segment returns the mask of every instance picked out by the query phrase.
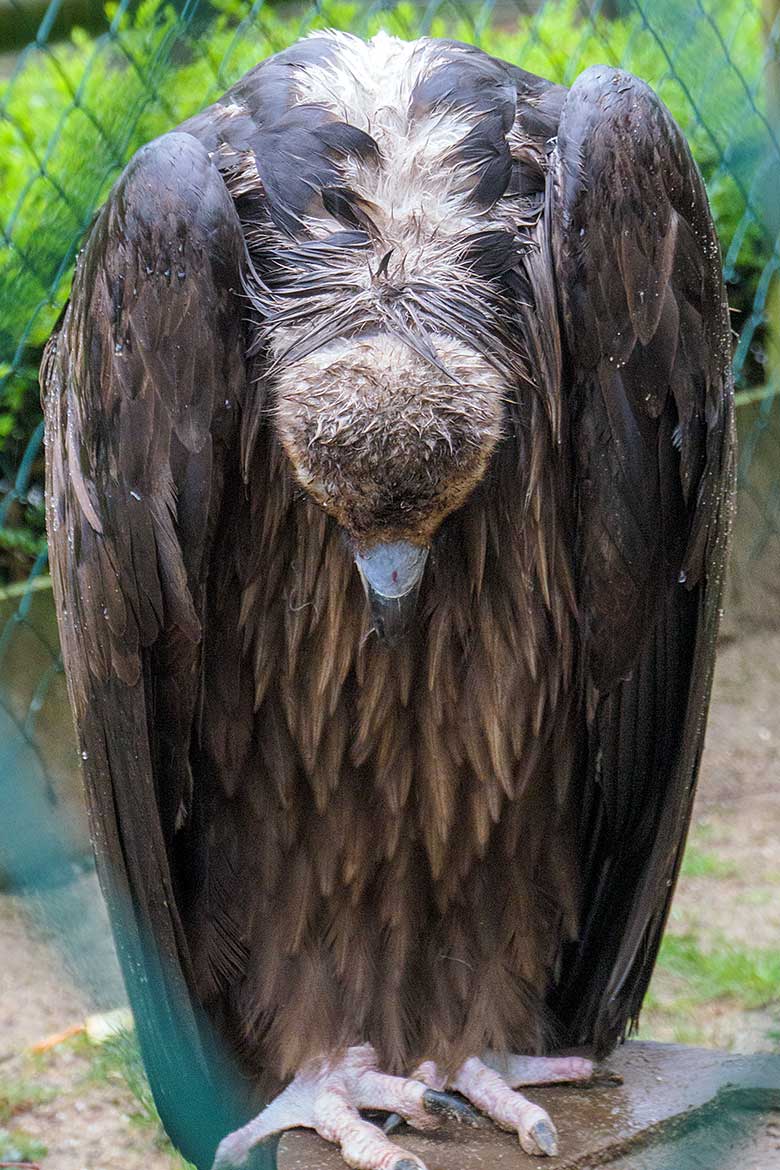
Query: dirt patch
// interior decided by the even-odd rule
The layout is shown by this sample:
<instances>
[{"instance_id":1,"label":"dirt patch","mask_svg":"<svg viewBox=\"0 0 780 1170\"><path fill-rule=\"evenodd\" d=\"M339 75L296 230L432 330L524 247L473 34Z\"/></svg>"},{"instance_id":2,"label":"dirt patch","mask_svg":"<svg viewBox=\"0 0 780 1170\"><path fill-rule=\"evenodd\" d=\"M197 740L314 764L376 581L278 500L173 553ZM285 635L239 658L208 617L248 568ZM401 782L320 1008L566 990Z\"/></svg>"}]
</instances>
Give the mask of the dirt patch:
<instances>
[{"instance_id":1,"label":"dirt patch","mask_svg":"<svg viewBox=\"0 0 780 1170\"><path fill-rule=\"evenodd\" d=\"M780 993L756 1004L767 977L762 967L780 953L780 633L762 633L722 646L689 852L670 920L669 940L682 954L672 949L658 968L642 1034L661 1040L688 1039L746 1052L776 1049L780 1035ZM159 1147L155 1130L134 1120L139 1108L120 1074L109 1070L96 1080L94 1054L83 1042L55 1046L46 1057L30 1058L29 1046L78 1022L95 1009L115 1006L121 999L115 963L108 947L104 912L96 905L94 878L87 877L42 904L0 895L0 1084L33 1080L48 1098L17 1113L5 1126L25 1132L48 1148L39 1161L44 1170L171 1170L180 1164ZM719 960L702 977L705 992L711 977L713 994L703 1001L688 988L698 955ZM718 964L730 945L747 968L742 992L739 968L731 981ZM46 941L53 921L57 938L67 942L65 952Z\"/></svg>"},{"instance_id":2,"label":"dirt patch","mask_svg":"<svg viewBox=\"0 0 780 1170\"><path fill-rule=\"evenodd\" d=\"M746 1052L778 1050L780 1037L780 984L773 1001L751 1004L762 995L760 980L773 965L780 971L780 679L780 635L763 633L727 642L721 647L698 793L684 871L676 892L666 941L690 939L702 954L702 965L714 955L711 972L712 996L705 1003L685 1002L688 989L664 959L658 967L652 986L651 1009L644 1013L642 1035L661 1040L681 1040ZM743 988L737 992L742 962ZM691 963L682 970L695 974Z\"/></svg>"},{"instance_id":3,"label":"dirt patch","mask_svg":"<svg viewBox=\"0 0 780 1170\"><path fill-rule=\"evenodd\" d=\"M675 898L673 923L676 931L694 925L706 939L724 938L747 947L780 947L780 636L757 636L725 646L721 654L691 838L692 845L716 856L723 867L720 876L685 876Z\"/></svg>"}]
</instances>

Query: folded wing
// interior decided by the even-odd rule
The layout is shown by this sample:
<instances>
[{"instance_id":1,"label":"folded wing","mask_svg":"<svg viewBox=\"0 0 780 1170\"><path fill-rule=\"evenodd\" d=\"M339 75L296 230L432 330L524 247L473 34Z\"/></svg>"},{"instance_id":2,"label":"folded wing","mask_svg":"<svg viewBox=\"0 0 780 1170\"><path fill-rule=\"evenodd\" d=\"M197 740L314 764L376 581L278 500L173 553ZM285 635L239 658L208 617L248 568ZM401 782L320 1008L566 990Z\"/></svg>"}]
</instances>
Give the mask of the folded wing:
<instances>
[{"instance_id":1,"label":"folded wing","mask_svg":"<svg viewBox=\"0 0 780 1170\"><path fill-rule=\"evenodd\" d=\"M69 305L46 350L42 372L47 441L48 509L51 561L62 646L82 754L98 868L157 1106L171 1136L198 1165L209 1165L217 1141L235 1122L220 1056L196 1004L188 947L182 924L174 835L188 819L192 794L190 745L197 741L205 583L226 465L234 449L234 431L246 384L239 289L244 242L233 202L204 148L189 134L175 133L158 140L136 154L99 214L80 258Z\"/></svg>"},{"instance_id":2,"label":"folded wing","mask_svg":"<svg viewBox=\"0 0 780 1170\"><path fill-rule=\"evenodd\" d=\"M733 488L734 462L730 332L717 241L703 184L684 137L661 102L644 83L619 70L593 66L575 82L563 107L548 190L553 252L566 354L566 380L577 497L577 564L589 725L579 783L573 790L580 818L584 924L580 939L565 958L557 1006L570 1042L591 1041L606 1051L636 1018L653 968L684 844L701 752L711 681Z\"/></svg>"}]
</instances>

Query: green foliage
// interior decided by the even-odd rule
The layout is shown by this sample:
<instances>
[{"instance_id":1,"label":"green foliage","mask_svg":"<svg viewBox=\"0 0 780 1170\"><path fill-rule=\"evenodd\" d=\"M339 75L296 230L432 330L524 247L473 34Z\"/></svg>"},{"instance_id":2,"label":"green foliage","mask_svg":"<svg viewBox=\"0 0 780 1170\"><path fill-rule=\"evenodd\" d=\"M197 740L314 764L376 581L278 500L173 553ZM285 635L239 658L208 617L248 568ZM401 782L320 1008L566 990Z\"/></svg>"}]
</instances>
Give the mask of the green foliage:
<instances>
[{"instance_id":1,"label":"green foliage","mask_svg":"<svg viewBox=\"0 0 780 1170\"><path fill-rule=\"evenodd\" d=\"M737 241L729 262L731 301L747 322L771 246L764 199L777 175L764 160L779 158L762 117L764 45L759 1L706 0L707 20L697 4L682 6L675 0L634 0L638 10L618 21L583 16L580 0L548 0L535 15L491 12L491 4L469 6L442 1L438 6L405 0L380 6L356 0L324 0L305 12L254 5L249 16L247 0L215 0L209 25L192 25L158 0L144 0L129 13L113 3L106 7L112 30L96 41L77 29L67 43L29 49L14 75L0 86L0 460L6 492L39 414L36 372L43 344L67 295L75 251L93 215L122 166L138 146L180 122L213 99L259 60L285 46L308 29L332 26L370 35L382 27L407 39L426 33L477 42L488 51L567 85L592 63L619 64L654 84L687 134L706 179L725 252ZM14 546L14 557L29 560L40 546L41 519L22 502L4 523L31 533ZM764 383L759 331L742 359L747 384ZM41 461L33 469L32 483L41 484Z\"/></svg>"}]
</instances>

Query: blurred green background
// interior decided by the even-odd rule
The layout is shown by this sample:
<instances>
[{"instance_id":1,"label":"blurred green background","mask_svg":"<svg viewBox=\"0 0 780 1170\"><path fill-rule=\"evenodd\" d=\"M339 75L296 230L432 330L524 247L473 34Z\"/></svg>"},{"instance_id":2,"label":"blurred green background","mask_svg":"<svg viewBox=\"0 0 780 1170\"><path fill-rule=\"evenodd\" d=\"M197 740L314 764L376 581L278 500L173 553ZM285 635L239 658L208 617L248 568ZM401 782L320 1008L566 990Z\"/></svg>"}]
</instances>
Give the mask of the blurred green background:
<instances>
[{"instance_id":1,"label":"blurred green background","mask_svg":"<svg viewBox=\"0 0 780 1170\"><path fill-rule=\"evenodd\" d=\"M740 438L739 505L720 666L699 798L683 876L643 1023L644 1035L746 1050L777 1049L780 1035L780 736L780 283L780 0L395 0L274 3L270 0L123 0L105 5L91 0L0 0L0 891L0 1001L13 1005L0 1020L0 1160L34 1156L57 1170L170 1167L171 1153L157 1144L154 1115L129 1041L93 1050L80 1034L31 1056L30 1044L100 1008L116 1006L122 997L95 888L46 567L42 443L37 369L43 345L68 294L74 258L95 210L133 150L214 99L253 64L313 28L334 26L367 35L382 28L406 38L440 34L464 40L563 84L594 62L618 64L651 82L683 127L705 178L721 240L732 319ZM86 1100L96 1109L97 1153L72 1148L59 1116L78 1118ZM116 1115L140 1119L141 1128L116 1130Z\"/></svg>"}]
</instances>

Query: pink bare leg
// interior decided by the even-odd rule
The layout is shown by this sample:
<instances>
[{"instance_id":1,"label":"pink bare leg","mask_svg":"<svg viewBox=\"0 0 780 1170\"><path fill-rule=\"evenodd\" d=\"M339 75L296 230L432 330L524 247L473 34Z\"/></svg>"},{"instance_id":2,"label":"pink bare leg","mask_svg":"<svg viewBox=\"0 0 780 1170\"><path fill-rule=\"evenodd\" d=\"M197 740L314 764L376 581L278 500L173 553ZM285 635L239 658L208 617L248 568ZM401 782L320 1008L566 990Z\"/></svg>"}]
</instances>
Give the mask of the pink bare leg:
<instances>
[{"instance_id":1,"label":"pink bare leg","mask_svg":"<svg viewBox=\"0 0 780 1170\"><path fill-rule=\"evenodd\" d=\"M253 1148L271 1136L295 1127L312 1128L326 1140L338 1145L346 1163L357 1170L427 1170L422 1162L390 1141L381 1129L360 1117L359 1109L376 1109L398 1114L417 1129L435 1129L443 1119L450 1118L474 1124L473 1111L456 1098L430 1088L419 1080L385 1075L377 1069L375 1052L369 1045L362 1045L348 1050L341 1060L314 1062L300 1071L287 1088L247 1125L225 1137L217 1150L213 1170L236 1170L245 1164Z\"/></svg>"}]
</instances>

